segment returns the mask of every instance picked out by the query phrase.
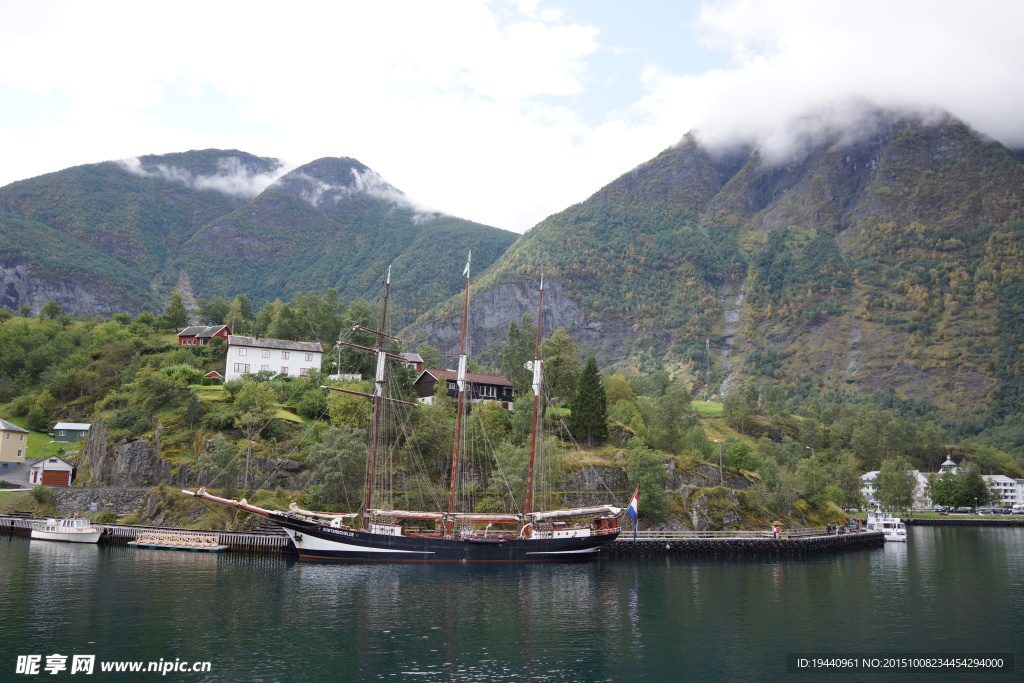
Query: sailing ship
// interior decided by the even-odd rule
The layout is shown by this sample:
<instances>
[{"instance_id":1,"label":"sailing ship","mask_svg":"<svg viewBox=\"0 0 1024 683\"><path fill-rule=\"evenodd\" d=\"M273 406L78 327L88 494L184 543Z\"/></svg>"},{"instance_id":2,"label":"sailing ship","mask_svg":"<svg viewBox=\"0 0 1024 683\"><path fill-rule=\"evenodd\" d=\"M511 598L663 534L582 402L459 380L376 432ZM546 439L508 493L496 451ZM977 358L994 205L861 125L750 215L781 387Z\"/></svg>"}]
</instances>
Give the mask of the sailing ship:
<instances>
[{"instance_id":1,"label":"sailing ship","mask_svg":"<svg viewBox=\"0 0 1024 683\"><path fill-rule=\"evenodd\" d=\"M544 289L541 277L533 361L525 365L532 373L533 411L524 500L520 511L507 513L481 512L459 509L457 493L464 417L468 409L466 334L468 317L470 262L466 262L457 381L456 420L447 508L434 510L408 510L374 507L380 468L386 467L393 444L387 443L383 414L386 406L415 404L385 395L387 368L392 362L405 360L388 351L388 344L396 339L385 333L391 276L389 267L384 284L384 296L379 330L359 329L377 336L374 348L339 342L343 345L373 353L377 359L373 394L363 394L373 402L364 497L360 512L342 514L304 510L292 503L287 513L264 509L245 501L217 497L201 489L185 494L259 515L281 526L290 538L301 560L325 561L408 562L536 562L590 559L616 539L620 531L618 520L623 509L609 505L549 510L534 510L537 450L543 375L540 344ZM325 387L332 390L359 393L348 390Z\"/></svg>"}]
</instances>

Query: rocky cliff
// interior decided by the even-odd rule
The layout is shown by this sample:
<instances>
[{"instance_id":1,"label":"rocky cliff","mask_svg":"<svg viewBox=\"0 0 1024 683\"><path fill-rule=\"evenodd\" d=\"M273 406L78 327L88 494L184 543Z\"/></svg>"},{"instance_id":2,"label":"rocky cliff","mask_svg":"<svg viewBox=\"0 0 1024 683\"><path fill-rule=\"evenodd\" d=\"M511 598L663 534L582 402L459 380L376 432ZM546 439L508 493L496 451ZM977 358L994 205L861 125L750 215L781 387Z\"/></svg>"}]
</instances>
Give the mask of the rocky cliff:
<instances>
[{"instance_id":1,"label":"rocky cliff","mask_svg":"<svg viewBox=\"0 0 1024 683\"><path fill-rule=\"evenodd\" d=\"M96 486L123 487L128 488L157 486L162 482L181 489L206 485L208 476L190 463L173 463L161 456L156 437L126 438L112 442L103 421L96 421L83 442L79 464L79 481ZM252 486L264 489L283 488L293 490L303 489L308 483L309 475L303 463L288 459L254 457L249 464L249 482ZM245 475L240 471L233 485L241 488L245 483Z\"/></svg>"},{"instance_id":2,"label":"rocky cliff","mask_svg":"<svg viewBox=\"0 0 1024 683\"><path fill-rule=\"evenodd\" d=\"M536 318L540 281L527 278L503 283L479 292L472 296L467 334L471 357L486 361L496 359L498 350L505 342L509 325L513 321L518 323L524 314ZM628 347L635 336L634 324L630 321L594 319L557 279L545 279L545 286L542 334L548 336L558 328L566 328L576 342L597 358L600 363L611 363L621 359L621 350ZM443 357L453 359L458 357L461 317L461 313L414 324L405 332L408 338L417 342L428 342L440 351ZM671 335L665 333L658 336L666 343Z\"/></svg>"},{"instance_id":3,"label":"rocky cliff","mask_svg":"<svg viewBox=\"0 0 1024 683\"><path fill-rule=\"evenodd\" d=\"M37 273L33 267L25 264L10 263L0 265L0 306L16 312L24 305L31 307L33 316L50 300L62 302L68 312L78 314L105 314L111 311L126 311L134 314L142 311L138 300L121 295L118 288L100 279L75 279L49 273Z\"/></svg>"}]
</instances>

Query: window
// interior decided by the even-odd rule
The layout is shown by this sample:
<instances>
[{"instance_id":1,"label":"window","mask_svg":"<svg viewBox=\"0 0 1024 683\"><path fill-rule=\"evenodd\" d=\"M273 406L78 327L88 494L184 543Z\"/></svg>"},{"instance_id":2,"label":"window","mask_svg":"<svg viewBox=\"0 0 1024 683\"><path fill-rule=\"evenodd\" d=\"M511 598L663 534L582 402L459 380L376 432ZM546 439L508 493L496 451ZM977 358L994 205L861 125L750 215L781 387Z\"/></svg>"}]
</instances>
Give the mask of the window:
<instances>
[{"instance_id":1,"label":"window","mask_svg":"<svg viewBox=\"0 0 1024 683\"><path fill-rule=\"evenodd\" d=\"M17 453L17 457L21 458L23 453L22 449L18 449Z\"/></svg>"},{"instance_id":2,"label":"window","mask_svg":"<svg viewBox=\"0 0 1024 683\"><path fill-rule=\"evenodd\" d=\"M270 358L270 351L268 350L263 350L262 353L262 357L265 358Z\"/></svg>"},{"instance_id":3,"label":"window","mask_svg":"<svg viewBox=\"0 0 1024 683\"><path fill-rule=\"evenodd\" d=\"M57 434L60 436L64 436L66 435L66 431L62 429L60 430L58 430Z\"/></svg>"},{"instance_id":4,"label":"window","mask_svg":"<svg viewBox=\"0 0 1024 683\"><path fill-rule=\"evenodd\" d=\"M11 433L10 435L9 431L7 434L6 432L6 440L10 440Z\"/></svg>"},{"instance_id":5,"label":"window","mask_svg":"<svg viewBox=\"0 0 1024 683\"><path fill-rule=\"evenodd\" d=\"M261 365L261 371L269 371L270 369L269 365Z\"/></svg>"},{"instance_id":6,"label":"window","mask_svg":"<svg viewBox=\"0 0 1024 683\"><path fill-rule=\"evenodd\" d=\"M481 385L479 388L479 392L480 396L488 398L495 398L497 394L496 391L496 387L491 385Z\"/></svg>"},{"instance_id":7,"label":"window","mask_svg":"<svg viewBox=\"0 0 1024 683\"><path fill-rule=\"evenodd\" d=\"M305 377L308 375L309 369L310 368L301 368L299 372L299 376L301 377Z\"/></svg>"},{"instance_id":8,"label":"window","mask_svg":"<svg viewBox=\"0 0 1024 683\"><path fill-rule=\"evenodd\" d=\"M23 442L24 442L25 438L25 436L26 435L23 434L19 435L19 440Z\"/></svg>"},{"instance_id":9,"label":"window","mask_svg":"<svg viewBox=\"0 0 1024 683\"><path fill-rule=\"evenodd\" d=\"M282 351L281 354L281 359L286 360L290 359L290 352L286 351Z\"/></svg>"},{"instance_id":10,"label":"window","mask_svg":"<svg viewBox=\"0 0 1024 683\"><path fill-rule=\"evenodd\" d=\"M239 363L234 363L234 372L237 373L243 373L241 374L249 373L249 368L250 368L249 364Z\"/></svg>"},{"instance_id":11,"label":"window","mask_svg":"<svg viewBox=\"0 0 1024 683\"><path fill-rule=\"evenodd\" d=\"M245 348L239 348L238 351L238 355L241 356L246 356L247 354L247 349Z\"/></svg>"},{"instance_id":12,"label":"window","mask_svg":"<svg viewBox=\"0 0 1024 683\"><path fill-rule=\"evenodd\" d=\"M310 362L314 361L313 360L313 354L311 353L306 353L305 356L305 361Z\"/></svg>"},{"instance_id":13,"label":"window","mask_svg":"<svg viewBox=\"0 0 1024 683\"><path fill-rule=\"evenodd\" d=\"M282 366L280 372L282 374L288 375L288 367Z\"/></svg>"}]
</instances>

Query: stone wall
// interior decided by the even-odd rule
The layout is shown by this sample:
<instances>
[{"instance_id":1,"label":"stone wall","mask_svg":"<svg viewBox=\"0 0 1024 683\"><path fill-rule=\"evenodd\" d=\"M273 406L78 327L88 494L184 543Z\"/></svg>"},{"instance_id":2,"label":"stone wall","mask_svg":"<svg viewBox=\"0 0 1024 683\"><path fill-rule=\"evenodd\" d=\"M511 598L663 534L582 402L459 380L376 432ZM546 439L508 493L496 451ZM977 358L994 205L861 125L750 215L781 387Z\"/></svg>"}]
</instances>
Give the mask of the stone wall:
<instances>
[{"instance_id":1,"label":"stone wall","mask_svg":"<svg viewBox=\"0 0 1024 683\"><path fill-rule=\"evenodd\" d=\"M52 491L55 505L61 515L69 515L75 513L86 513L90 511L90 504L95 503L98 511L109 510L121 516L137 512L143 509L148 495L148 489L134 488L70 487L72 488L53 487Z\"/></svg>"}]
</instances>

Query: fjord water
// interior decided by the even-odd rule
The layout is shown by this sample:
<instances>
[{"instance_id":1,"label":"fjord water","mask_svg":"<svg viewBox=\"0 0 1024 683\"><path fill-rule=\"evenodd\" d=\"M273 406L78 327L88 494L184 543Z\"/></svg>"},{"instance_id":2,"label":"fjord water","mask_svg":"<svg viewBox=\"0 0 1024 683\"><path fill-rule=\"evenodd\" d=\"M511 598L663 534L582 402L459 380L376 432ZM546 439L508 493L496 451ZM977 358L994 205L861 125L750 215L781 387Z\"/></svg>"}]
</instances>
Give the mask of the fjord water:
<instances>
[{"instance_id":1,"label":"fjord water","mask_svg":"<svg viewBox=\"0 0 1024 683\"><path fill-rule=\"evenodd\" d=\"M910 544L799 559L647 558L547 565L377 565L311 564L273 556L215 555L54 543L4 537L0 545L0 680L408 681L612 681L859 680L882 681L1006 680L1020 675L1024 662L1024 529L913 527ZM1015 653L1015 674L871 673L837 675L787 673L787 653L922 654ZM17 655L97 655L95 674L16 675ZM210 673L100 673L99 661L159 661L210 661Z\"/></svg>"}]
</instances>

